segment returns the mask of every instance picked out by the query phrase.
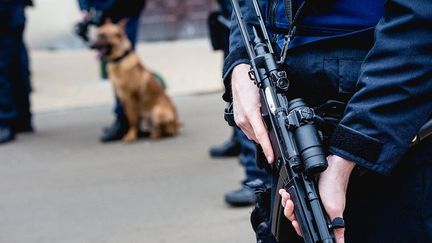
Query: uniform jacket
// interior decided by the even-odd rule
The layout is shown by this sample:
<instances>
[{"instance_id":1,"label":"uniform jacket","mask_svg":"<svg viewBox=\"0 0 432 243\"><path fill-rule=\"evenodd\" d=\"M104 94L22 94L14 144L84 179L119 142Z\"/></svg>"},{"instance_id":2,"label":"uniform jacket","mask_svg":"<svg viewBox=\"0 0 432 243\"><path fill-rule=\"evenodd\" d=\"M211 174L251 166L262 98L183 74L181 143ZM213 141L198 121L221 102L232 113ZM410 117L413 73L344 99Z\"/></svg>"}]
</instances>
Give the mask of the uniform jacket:
<instances>
[{"instance_id":1,"label":"uniform jacket","mask_svg":"<svg viewBox=\"0 0 432 243\"><path fill-rule=\"evenodd\" d=\"M0 32L5 33L5 31L15 29L23 28L25 24L25 8L28 4L28 1L22 0L4 0L0 2Z\"/></svg>"},{"instance_id":2,"label":"uniform jacket","mask_svg":"<svg viewBox=\"0 0 432 243\"><path fill-rule=\"evenodd\" d=\"M79 5L81 10L85 10L89 11L92 7L93 8L107 12L107 16L114 17L133 17L139 15L145 6L147 0L78 0Z\"/></svg>"},{"instance_id":3,"label":"uniform jacket","mask_svg":"<svg viewBox=\"0 0 432 243\"><path fill-rule=\"evenodd\" d=\"M398 163L409 148L410 143L420 128L432 116L432 32L428 26L432 26L432 2L428 0L389 0L385 2L381 0L367 0L363 1L347 0L328 1L322 6L315 6L299 23L298 34L293 41L292 48L316 41L346 35L365 33L358 41L375 41L363 63L356 83L344 84L352 87L354 94L348 103L342 120L335 130L331 142L330 152L357 163L361 166L379 173L388 174ZM231 100L229 73L237 64L249 62L235 19L230 37L230 54L225 61L223 78L226 86L225 100ZM261 9L265 10L266 23L272 34L285 33L289 23L284 4L290 1L260 1ZM250 1L240 1L245 20L251 24L257 24ZM294 10L299 2L293 2ZM276 40L281 38L276 36Z\"/></svg>"},{"instance_id":4,"label":"uniform jacket","mask_svg":"<svg viewBox=\"0 0 432 243\"><path fill-rule=\"evenodd\" d=\"M34 6L34 4L33 0L25 0L25 5L28 6Z\"/></svg>"}]
</instances>

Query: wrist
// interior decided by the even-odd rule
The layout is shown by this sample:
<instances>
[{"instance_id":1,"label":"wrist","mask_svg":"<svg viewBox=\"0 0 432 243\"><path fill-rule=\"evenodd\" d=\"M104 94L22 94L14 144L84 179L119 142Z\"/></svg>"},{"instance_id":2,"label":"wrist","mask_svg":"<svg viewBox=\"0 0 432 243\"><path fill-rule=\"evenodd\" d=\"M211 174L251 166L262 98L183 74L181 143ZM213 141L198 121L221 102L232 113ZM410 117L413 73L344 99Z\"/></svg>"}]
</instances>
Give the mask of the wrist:
<instances>
[{"instance_id":1,"label":"wrist","mask_svg":"<svg viewBox=\"0 0 432 243\"><path fill-rule=\"evenodd\" d=\"M244 74L249 72L250 70L250 66L251 65L242 63L243 64L239 64L234 67L232 72L231 74L231 78L232 82L235 82L236 80L240 80L242 79L238 77L242 77Z\"/></svg>"},{"instance_id":2,"label":"wrist","mask_svg":"<svg viewBox=\"0 0 432 243\"><path fill-rule=\"evenodd\" d=\"M343 183L346 187L348 183L349 178L356 164L353 162L345 159L336 155L331 155L328 157L328 161L329 165L328 170L333 171L333 174L338 176L339 177L339 181Z\"/></svg>"},{"instance_id":3,"label":"wrist","mask_svg":"<svg viewBox=\"0 0 432 243\"><path fill-rule=\"evenodd\" d=\"M349 174L350 174L354 168L356 164L353 162L336 155L331 155L333 162L334 160L334 164L342 173Z\"/></svg>"}]
</instances>

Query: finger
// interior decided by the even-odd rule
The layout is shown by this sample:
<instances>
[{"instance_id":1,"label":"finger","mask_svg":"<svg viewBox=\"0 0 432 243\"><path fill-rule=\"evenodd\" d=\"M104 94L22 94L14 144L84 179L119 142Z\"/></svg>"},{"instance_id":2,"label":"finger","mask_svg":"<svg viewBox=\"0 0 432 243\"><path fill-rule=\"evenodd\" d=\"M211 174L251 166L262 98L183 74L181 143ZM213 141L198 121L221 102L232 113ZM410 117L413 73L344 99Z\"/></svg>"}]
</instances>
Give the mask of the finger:
<instances>
[{"instance_id":1,"label":"finger","mask_svg":"<svg viewBox=\"0 0 432 243\"><path fill-rule=\"evenodd\" d=\"M249 125L250 126L245 126L241 127L241 129L245 135L246 135L249 140L254 141L258 144L258 140L256 138L252 127Z\"/></svg>"},{"instance_id":2,"label":"finger","mask_svg":"<svg viewBox=\"0 0 432 243\"><path fill-rule=\"evenodd\" d=\"M296 221L292 221L292 225L294 228L296 232L299 236L302 236L300 227L298 221L294 220Z\"/></svg>"},{"instance_id":3,"label":"finger","mask_svg":"<svg viewBox=\"0 0 432 243\"><path fill-rule=\"evenodd\" d=\"M285 189L281 189L277 192L279 192L279 195L287 197L287 199L290 199L290 195Z\"/></svg>"},{"instance_id":4,"label":"finger","mask_svg":"<svg viewBox=\"0 0 432 243\"><path fill-rule=\"evenodd\" d=\"M289 199L290 201L290 195L283 189L282 189L280 190L279 191L280 196L281 194L282 206L285 208L286 203Z\"/></svg>"},{"instance_id":5,"label":"finger","mask_svg":"<svg viewBox=\"0 0 432 243\"><path fill-rule=\"evenodd\" d=\"M253 129L250 125L246 125L240 126L238 124L238 126L246 136L248 139L249 140L253 141L257 144L259 144L259 142L255 136L254 130Z\"/></svg>"},{"instance_id":6,"label":"finger","mask_svg":"<svg viewBox=\"0 0 432 243\"><path fill-rule=\"evenodd\" d=\"M336 243L344 243L344 233L345 229L344 228L340 228L338 229L334 229L335 239L336 239Z\"/></svg>"},{"instance_id":7,"label":"finger","mask_svg":"<svg viewBox=\"0 0 432 243\"><path fill-rule=\"evenodd\" d=\"M287 219L291 221L291 222L296 220L296 218L294 212L294 205L292 201L291 200L287 200L289 201L286 201L286 204L284 210L284 214L287 218Z\"/></svg>"},{"instance_id":8,"label":"finger","mask_svg":"<svg viewBox=\"0 0 432 243\"><path fill-rule=\"evenodd\" d=\"M279 193L281 196L283 192L287 192L286 191L285 189L279 189L278 193Z\"/></svg>"},{"instance_id":9,"label":"finger","mask_svg":"<svg viewBox=\"0 0 432 243\"><path fill-rule=\"evenodd\" d=\"M253 140L257 142L256 138L255 137L254 131L250 123L245 116L242 116L236 113L234 113L234 120L236 124L242 131L247 137L249 140Z\"/></svg>"},{"instance_id":10,"label":"finger","mask_svg":"<svg viewBox=\"0 0 432 243\"><path fill-rule=\"evenodd\" d=\"M250 119L250 123L253 129L255 136L258 141L257 141L261 146L266 157L269 163L273 163L274 159L274 155L273 151L268 134L267 130L264 125L260 112L256 113L252 113Z\"/></svg>"}]
</instances>

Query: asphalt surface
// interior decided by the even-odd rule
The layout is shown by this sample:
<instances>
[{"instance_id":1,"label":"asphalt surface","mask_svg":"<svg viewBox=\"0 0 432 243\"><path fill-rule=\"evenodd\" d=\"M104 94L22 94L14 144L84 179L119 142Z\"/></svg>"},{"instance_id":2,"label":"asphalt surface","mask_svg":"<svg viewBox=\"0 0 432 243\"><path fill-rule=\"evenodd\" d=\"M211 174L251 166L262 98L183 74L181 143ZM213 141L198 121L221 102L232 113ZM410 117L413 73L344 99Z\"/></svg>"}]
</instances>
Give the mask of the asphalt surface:
<instances>
[{"instance_id":1,"label":"asphalt surface","mask_svg":"<svg viewBox=\"0 0 432 243\"><path fill-rule=\"evenodd\" d=\"M223 202L223 193L238 188L243 177L243 172L236 159L213 160L208 157L208 148L229 138L230 130L222 119L223 104L219 94L208 95L179 97L175 99L184 128L178 137L154 141L143 139L132 145L117 143L104 145L97 141L102 127L112 121L109 105L40 113L35 116L36 134L19 135L17 142L0 147L0 241L5 243L52 242L137 242L216 243L225 242L231 243L255 242L249 223L250 208L232 209Z\"/></svg>"}]
</instances>

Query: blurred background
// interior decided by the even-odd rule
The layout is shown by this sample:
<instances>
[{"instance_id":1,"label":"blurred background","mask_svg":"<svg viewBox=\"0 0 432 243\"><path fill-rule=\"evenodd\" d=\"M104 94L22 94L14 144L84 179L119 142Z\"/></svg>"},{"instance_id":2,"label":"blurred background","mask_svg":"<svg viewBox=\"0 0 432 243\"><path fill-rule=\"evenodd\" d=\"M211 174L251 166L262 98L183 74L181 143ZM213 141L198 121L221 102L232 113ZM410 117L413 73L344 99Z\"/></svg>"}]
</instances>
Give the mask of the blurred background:
<instances>
[{"instance_id":1,"label":"blurred background","mask_svg":"<svg viewBox=\"0 0 432 243\"><path fill-rule=\"evenodd\" d=\"M173 0L164 0L156 1L148 0L146 9L141 18L139 39L143 41L152 41L173 40L197 38L207 37L208 29L206 21L210 11L217 9L217 4L215 0L187 0L183 1ZM26 33L29 46L33 48L68 49L82 47L82 42L72 33L72 27L81 17L77 2L73 0L39 0L35 2L38 8L33 11L28 11L28 28Z\"/></svg>"},{"instance_id":2,"label":"blurred background","mask_svg":"<svg viewBox=\"0 0 432 243\"><path fill-rule=\"evenodd\" d=\"M211 11L218 8L215 0L148 0L139 25L139 40L136 51L145 66L164 78L169 93L177 107L180 119L184 125L179 136L155 141L144 139L128 146L121 142L104 144L99 141L102 127L113 120L112 110L114 98L111 81L101 78L100 60L95 52L89 49L73 32L74 26L82 17L76 0L36 0L34 8L26 8L27 19L25 37L30 56L32 92L31 97L34 133L19 134L15 141L0 146L0 242L10 243L47 242L237 242L254 242L254 236L249 223L250 207L234 208L224 203L224 194L241 184L244 173L236 157L215 160L210 158L208 152L209 148L224 141L231 136L232 129L227 126L223 118L224 103L221 98L222 90L221 74L223 53L212 49L208 36L207 19Z\"/></svg>"},{"instance_id":3,"label":"blurred background","mask_svg":"<svg viewBox=\"0 0 432 243\"><path fill-rule=\"evenodd\" d=\"M99 61L95 52L87 48L81 39L74 32L74 26L82 17L76 0L37 0L34 8L27 9L27 26L25 34L27 44L30 49L34 91L33 96L33 110L41 111L51 108L62 108L66 106L75 106L108 103L112 98L111 86L109 82L92 82L100 79L100 72ZM145 10L142 14L138 34L139 43L137 51L145 65L161 74L168 83L168 93L175 95L221 91L222 85L220 80L223 54L212 50L208 36L207 18L211 11L217 9L217 4L215 0L189 0L185 1L169 0L156 1L149 0ZM146 60L152 60L148 65ZM69 85L67 90L64 85ZM59 75L59 69L63 75ZM49 91L49 95L44 94Z\"/></svg>"}]
</instances>

